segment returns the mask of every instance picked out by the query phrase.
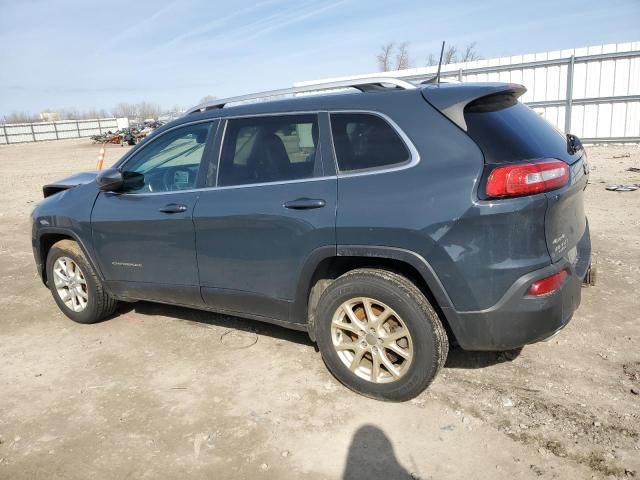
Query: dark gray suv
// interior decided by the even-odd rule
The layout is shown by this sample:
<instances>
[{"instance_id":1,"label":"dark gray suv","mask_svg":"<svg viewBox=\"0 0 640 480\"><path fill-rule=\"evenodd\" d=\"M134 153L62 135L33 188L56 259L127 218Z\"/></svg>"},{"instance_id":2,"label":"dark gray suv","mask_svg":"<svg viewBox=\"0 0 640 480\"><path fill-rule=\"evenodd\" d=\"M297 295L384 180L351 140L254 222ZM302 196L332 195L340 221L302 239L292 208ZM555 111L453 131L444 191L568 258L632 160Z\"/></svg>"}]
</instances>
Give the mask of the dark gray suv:
<instances>
[{"instance_id":1,"label":"dark gray suv","mask_svg":"<svg viewBox=\"0 0 640 480\"><path fill-rule=\"evenodd\" d=\"M106 171L80 174L44 187L45 199L34 209L32 244L38 270L62 312L79 323L92 323L114 314L117 301L146 300L222 312L307 331L333 374L348 387L367 396L399 402L413 397L428 386L445 362L451 343L468 350L507 350L548 338L565 326L580 302L581 284L590 266L590 237L582 203L588 175L585 153L577 137L561 134L517 99L526 89L515 84L412 84L392 77L333 83L210 102L194 108L183 117L160 128ZM247 104L244 100L295 94L293 98ZM303 96L305 90L356 89Z\"/></svg>"}]
</instances>

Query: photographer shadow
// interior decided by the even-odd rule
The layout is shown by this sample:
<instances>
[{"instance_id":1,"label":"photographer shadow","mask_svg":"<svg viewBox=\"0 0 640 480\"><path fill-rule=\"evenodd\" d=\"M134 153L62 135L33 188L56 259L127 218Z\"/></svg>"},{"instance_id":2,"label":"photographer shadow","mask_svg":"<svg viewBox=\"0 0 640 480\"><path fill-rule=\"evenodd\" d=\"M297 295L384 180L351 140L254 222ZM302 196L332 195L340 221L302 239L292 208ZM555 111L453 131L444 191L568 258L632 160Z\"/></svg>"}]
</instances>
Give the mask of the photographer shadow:
<instances>
[{"instance_id":1,"label":"photographer shadow","mask_svg":"<svg viewBox=\"0 0 640 480\"><path fill-rule=\"evenodd\" d=\"M395 455L391 442L382 430L372 425L364 425L356 431L350 444L345 468L342 480L407 479L415 478L404 467L400 465Z\"/></svg>"}]
</instances>

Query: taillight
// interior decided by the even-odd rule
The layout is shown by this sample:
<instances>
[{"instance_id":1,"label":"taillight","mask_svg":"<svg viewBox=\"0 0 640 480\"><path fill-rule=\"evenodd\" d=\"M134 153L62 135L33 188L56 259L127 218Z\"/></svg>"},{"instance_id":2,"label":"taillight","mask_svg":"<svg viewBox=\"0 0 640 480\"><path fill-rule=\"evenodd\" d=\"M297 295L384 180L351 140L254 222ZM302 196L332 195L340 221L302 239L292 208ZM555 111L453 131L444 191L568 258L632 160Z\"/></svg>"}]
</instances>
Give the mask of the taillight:
<instances>
[{"instance_id":1,"label":"taillight","mask_svg":"<svg viewBox=\"0 0 640 480\"><path fill-rule=\"evenodd\" d=\"M563 161L551 159L532 163L524 163L502 166L492 170L487 180L486 191L487 196L495 198L521 196L544 192L562 187L567 184L570 175L569 166Z\"/></svg>"},{"instance_id":2,"label":"taillight","mask_svg":"<svg viewBox=\"0 0 640 480\"><path fill-rule=\"evenodd\" d=\"M543 279L537 281L532 284L529 288L527 294L530 296L539 296L549 294L555 291L566 279L568 275L566 269L559 272Z\"/></svg>"}]
</instances>

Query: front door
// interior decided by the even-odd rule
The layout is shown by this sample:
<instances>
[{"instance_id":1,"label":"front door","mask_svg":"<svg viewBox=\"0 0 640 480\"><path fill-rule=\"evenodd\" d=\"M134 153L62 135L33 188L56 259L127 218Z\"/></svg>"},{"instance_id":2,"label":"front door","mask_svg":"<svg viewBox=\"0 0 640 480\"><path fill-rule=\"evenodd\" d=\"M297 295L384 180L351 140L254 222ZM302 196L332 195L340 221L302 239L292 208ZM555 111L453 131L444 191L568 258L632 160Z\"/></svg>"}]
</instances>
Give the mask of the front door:
<instances>
[{"instance_id":1,"label":"front door","mask_svg":"<svg viewBox=\"0 0 640 480\"><path fill-rule=\"evenodd\" d=\"M335 214L337 187L335 173L323 165L319 136L320 130L317 114L300 114L255 117L228 120L222 145L217 187L203 191L194 213L197 252L203 298L208 305L220 310L250 314L268 319L289 320L300 273L307 258L318 248L335 248ZM294 318L297 323L307 320Z\"/></svg>"},{"instance_id":2,"label":"front door","mask_svg":"<svg viewBox=\"0 0 640 480\"><path fill-rule=\"evenodd\" d=\"M143 146L119 168L123 171L144 173L144 183L137 190L120 193L99 193L92 214L93 241L102 273L114 293L120 296L199 306L202 302L199 292L198 273L196 258L193 213L198 197L199 188L203 183L204 160L208 155L217 122L207 122L188 125L169 130Z\"/></svg>"}]
</instances>

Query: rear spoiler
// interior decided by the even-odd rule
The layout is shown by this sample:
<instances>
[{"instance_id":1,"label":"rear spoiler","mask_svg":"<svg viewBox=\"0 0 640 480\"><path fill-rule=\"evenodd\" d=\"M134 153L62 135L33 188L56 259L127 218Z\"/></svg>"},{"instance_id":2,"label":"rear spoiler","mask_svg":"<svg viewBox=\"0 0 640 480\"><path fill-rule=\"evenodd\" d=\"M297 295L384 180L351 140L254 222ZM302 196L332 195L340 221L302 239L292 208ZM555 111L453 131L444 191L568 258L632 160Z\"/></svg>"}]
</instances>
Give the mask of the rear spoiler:
<instances>
[{"instance_id":1,"label":"rear spoiler","mask_svg":"<svg viewBox=\"0 0 640 480\"><path fill-rule=\"evenodd\" d=\"M505 100L515 103L520 96L526 92L526 88L518 84L494 83L443 83L426 85L422 89L422 94L426 101L466 132L467 127L464 115L465 109L472 101L479 110L482 103L477 100L486 99L486 105L502 105L501 109L506 107Z\"/></svg>"}]
</instances>

